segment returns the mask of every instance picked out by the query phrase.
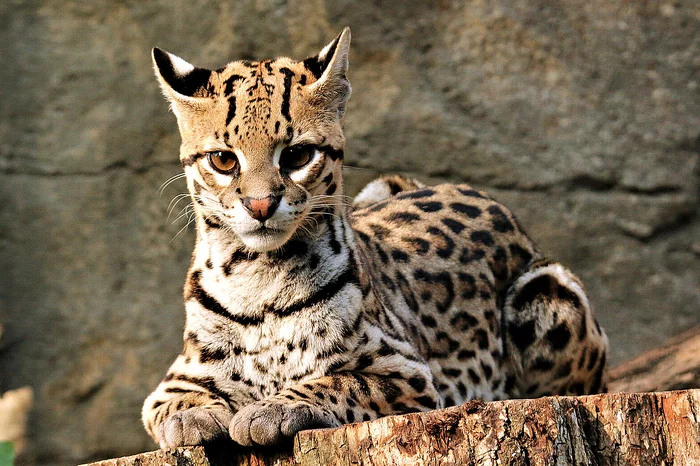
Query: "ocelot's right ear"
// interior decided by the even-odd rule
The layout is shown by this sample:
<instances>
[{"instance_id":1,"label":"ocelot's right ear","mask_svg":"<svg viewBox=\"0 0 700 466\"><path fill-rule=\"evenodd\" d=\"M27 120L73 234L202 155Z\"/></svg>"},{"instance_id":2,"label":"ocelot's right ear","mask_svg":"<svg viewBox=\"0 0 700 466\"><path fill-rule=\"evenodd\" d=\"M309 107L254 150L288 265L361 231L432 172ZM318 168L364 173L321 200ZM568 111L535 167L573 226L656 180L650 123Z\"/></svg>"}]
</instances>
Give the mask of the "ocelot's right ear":
<instances>
[{"instance_id":1,"label":"ocelot's right ear","mask_svg":"<svg viewBox=\"0 0 700 466\"><path fill-rule=\"evenodd\" d=\"M207 88L212 71L196 67L179 57L157 48L153 48L152 53L155 73L165 96L171 103L173 111L179 119L183 112L189 110L202 110L205 103L204 98L210 96Z\"/></svg>"}]
</instances>

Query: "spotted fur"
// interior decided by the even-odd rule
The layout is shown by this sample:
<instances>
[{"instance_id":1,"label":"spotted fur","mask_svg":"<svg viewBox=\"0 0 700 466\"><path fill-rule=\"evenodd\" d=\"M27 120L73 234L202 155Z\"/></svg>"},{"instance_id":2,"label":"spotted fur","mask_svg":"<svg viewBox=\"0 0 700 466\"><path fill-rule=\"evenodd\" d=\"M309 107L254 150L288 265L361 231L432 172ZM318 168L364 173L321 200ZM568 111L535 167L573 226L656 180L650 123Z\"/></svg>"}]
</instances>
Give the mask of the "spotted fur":
<instances>
[{"instance_id":1,"label":"spotted fur","mask_svg":"<svg viewBox=\"0 0 700 466\"><path fill-rule=\"evenodd\" d=\"M346 74L350 35L347 29L316 56L300 62L282 58L271 61L231 63L216 71L203 70L156 48L153 53L156 74L178 120L182 142L180 155L196 215L197 241L184 292L187 317L183 349L161 383L143 404L143 421L149 434L163 447L198 444L229 437L241 445L273 445L303 429L369 420L385 415L435 409L469 400L593 392L602 389L607 340L595 319L581 283L563 265L543 259L510 212L482 192L465 185L425 186L415 181L390 176L369 184L351 209L342 195L343 116L350 89Z\"/></svg>"}]
</instances>

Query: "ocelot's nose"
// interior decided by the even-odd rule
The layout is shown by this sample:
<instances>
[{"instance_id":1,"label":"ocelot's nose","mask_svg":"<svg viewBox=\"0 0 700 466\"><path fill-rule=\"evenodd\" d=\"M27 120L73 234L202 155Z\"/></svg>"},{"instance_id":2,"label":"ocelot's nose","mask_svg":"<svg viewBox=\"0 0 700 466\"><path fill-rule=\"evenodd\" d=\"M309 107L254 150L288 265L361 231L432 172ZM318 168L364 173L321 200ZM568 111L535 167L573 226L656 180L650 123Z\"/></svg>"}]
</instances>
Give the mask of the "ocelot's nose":
<instances>
[{"instance_id":1,"label":"ocelot's nose","mask_svg":"<svg viewBox=\"0 0 700 466\"><path fill-rule=\"evenodd\" d=\"M251 217L261 222L264 222L272 216L276 210L279 204L280 196L271 195L261 199L246 197L241 202Z\"/></svg>"}]
</instances>

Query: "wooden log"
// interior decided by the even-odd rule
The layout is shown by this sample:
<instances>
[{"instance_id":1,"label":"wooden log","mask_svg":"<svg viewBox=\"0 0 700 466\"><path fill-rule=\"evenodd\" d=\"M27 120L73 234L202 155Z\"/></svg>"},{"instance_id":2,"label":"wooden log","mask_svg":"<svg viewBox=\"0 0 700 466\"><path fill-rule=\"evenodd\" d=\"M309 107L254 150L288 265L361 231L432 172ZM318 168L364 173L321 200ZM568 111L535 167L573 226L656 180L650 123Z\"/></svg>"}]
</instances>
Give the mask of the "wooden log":
<instances>
[{"instance_id":1,"label":"wooden log","mask_svg":"<svg viewBox=\"0 0 700 466\"><path fill-rule=\"evenodd\" d=\"M400 464L405 465L551 465L700 465L700 389L670 392L630 394L616 393L577 397L547 397L531 400L511 400L488 403L473 401L460 406L431 412L386 417L375 421L348 425L335 429L304 431L297 435L291 452L261 452L239 451L232 445L203 449L199 447L147 453L133 457L93 464L103 466L119 466L152 464L163 455L173 455L168 464L203 466L270 466L343 465L370 464L376 466ZM187 463L176 460L188 455Z\"/></svg>"},{"instance_id":2,"label":"wooden log","mask_svg":"<svg viewBox=\"0 0 700 466\"><path fill-rule=\"evenodd\" d=\"M608 377L608 388L610 392L646 392L666 390L679 390L693 388L700 388L700 327L696 327L682 334L661 347L644 353L638 357L617 366L610 371Z\"/></svg>"}]
</instances>

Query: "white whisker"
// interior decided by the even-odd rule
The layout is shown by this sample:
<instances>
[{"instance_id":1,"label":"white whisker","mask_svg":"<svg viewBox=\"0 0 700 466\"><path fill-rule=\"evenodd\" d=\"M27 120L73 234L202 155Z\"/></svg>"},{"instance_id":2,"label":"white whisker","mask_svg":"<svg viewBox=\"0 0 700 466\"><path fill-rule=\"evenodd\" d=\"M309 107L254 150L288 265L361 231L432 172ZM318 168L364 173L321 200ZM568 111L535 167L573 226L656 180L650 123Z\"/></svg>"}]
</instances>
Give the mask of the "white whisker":
<instances>
[{"instance_id":1,"label":"white whisker","mask_svg":"<svg viewBox=\"0 0 700 466\"><path fill-rule=\"evenodd\" d=\"M174 175L168 179L159 187L158 191L157 191L159 195L162 195L165 189L172 183L180 179L185 177L187 175L183 172Z\"/></svg>"}]
</instances>

